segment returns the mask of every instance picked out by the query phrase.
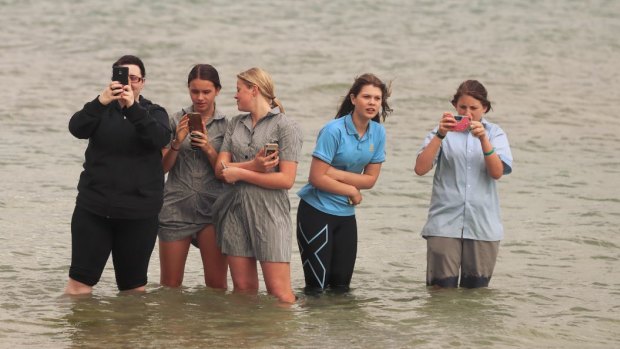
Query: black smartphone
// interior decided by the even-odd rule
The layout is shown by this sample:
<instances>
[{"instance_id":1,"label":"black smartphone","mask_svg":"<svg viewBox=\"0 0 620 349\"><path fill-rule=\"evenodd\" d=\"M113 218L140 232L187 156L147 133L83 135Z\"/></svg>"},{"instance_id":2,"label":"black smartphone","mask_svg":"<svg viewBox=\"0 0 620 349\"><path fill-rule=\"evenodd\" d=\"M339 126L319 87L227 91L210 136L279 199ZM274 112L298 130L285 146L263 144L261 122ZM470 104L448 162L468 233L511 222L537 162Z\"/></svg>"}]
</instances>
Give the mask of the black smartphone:
<instances>
[{"instance_id":1,"label":"black smartphone","mask_svg":"<svg viewBox=\"0 0 620 349\"><path fill-rule=\"evenodd\" d=\"M129 69L128 67L120 66L115 66L113 67L112 76L112 81L117 81L122 84L124 85L128 85L129 83Z\"/></svg>"}]
</instances>

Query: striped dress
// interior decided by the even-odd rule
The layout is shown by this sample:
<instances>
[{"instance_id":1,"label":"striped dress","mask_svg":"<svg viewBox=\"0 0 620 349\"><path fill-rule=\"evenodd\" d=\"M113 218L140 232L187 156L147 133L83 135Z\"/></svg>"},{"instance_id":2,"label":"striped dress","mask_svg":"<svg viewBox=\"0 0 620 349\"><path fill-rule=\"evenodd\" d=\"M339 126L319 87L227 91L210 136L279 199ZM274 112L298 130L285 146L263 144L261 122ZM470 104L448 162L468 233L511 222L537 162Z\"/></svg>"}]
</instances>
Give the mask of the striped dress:
<instances>
[{"instance_id":1,"label":"striped dress","mask_svg":"<svg viewBox=\"0 0 620 349\"><path fill-rule=\"evenodd\" d=\"M290 216L290 203L287 189L269 189L245 182L240 181L232 185L228 186L228 190L215 201L214 214L218 244L224 254L232 256L253 257L260 261L275 262L290 262L291 255L293 227ZM232 162L243 162L252 160L262 147L267 143L278 143L280 151L279 155L280 161L298 161L302 145L302 132L296 123L275 108L252 128L251 114L241 114L230 120L220 152L231 152Z\"/></svg>"}]
</instances>

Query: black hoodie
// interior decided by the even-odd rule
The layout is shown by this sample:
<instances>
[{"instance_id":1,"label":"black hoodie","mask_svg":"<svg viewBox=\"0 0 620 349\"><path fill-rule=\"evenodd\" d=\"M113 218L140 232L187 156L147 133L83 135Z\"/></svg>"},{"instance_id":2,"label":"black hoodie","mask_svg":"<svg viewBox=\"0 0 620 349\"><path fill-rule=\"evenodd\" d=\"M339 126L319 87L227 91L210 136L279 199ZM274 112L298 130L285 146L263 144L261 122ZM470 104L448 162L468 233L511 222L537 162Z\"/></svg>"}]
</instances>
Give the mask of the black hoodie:
<instances>
[{"instance_id":1,"label":"black hoodie","mask_svg":"<svg viewBox=\"0 0 620 349\"><path fill-rule=\"evenodd\" d=\"M169 143L171 134L168 115L165 109L140 96L139 100L129 108L122 109L118 102L114 101L108 105L102 105L97 98L85 104L84 108L73 115L69 122L69 130L77 138L90 140L85 152L84 171L80 174L76 205L98 215L111 218L136 219L151 217L158 214L161 208L163 199L164 176L161 162L162 158L161 149Z\"/></svg>"}]
</instances>

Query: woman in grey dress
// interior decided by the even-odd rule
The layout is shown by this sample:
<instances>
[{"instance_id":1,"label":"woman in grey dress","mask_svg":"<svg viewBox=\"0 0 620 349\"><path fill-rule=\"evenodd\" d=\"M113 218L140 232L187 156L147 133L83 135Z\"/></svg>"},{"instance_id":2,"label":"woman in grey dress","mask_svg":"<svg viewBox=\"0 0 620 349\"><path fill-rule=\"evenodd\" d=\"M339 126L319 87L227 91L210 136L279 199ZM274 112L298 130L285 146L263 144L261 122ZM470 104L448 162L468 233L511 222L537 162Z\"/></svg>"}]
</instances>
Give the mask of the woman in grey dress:
<instances>
[{"instance_id":1,"label":"woman in grey dress","mask_svg":"<svg viewBox=\"0 0 620 349\"><path fill-rule=\"evenodd\" d=\"M176 136L167 148L163 149L163 170L168 173L164 194L164 204L159 216L159 247L161 271L160 281L163 286L178 287L182 284L186 259L191 241L195 238L201 254L204 270L205 283L209 287L223 289L227 289L227 262L217 246L215 231L212 218L212 205L223 190L223 184L215 177L214 166L227 126L227 118L216 109L215 99L221 88L218 71L209 64L198 64L189 72L188 85L192 105L173 115L170 120L171 127ZM193 130L190 134L188 113L200 113L202 123L200 131Z\"/></svg>"},{"instance_id":2,"label":"woman in grey dress","mask_svg":"<svg viewBox=\"0 0 620 349\"><path fill-rule=\"evenodd\" d=\"M275 97L273 83L269 74L259 68L252 68L237 75L237 92L235 96L239 110L246 113L234 117L229 123L216 166L218 175L232 185L230 190L218 198L214 206L214 214L219 246L228 259L235 292L253 293L258 290L258 277L256 260L260 262L267 292L283 302L290 303L296 301L290 283L290 263L292 243L292 226L288 193L295 181L298 160L302 143L301 132L297 124L285 115L283 107ZM280 149L268 156L263 147L268 143L277 143Z\"/></svg>"}]
</instances>

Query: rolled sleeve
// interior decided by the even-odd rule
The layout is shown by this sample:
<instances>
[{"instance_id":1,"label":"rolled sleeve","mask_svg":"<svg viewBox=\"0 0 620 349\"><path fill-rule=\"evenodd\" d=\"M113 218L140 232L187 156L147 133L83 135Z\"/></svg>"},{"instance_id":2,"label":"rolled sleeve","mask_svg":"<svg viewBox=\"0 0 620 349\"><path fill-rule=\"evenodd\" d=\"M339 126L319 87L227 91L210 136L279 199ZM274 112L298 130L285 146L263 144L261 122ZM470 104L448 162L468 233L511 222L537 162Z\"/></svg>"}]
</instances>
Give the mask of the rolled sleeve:
<instances>
[{"instance_id":1,"label":"rolled sleeve","mask_svg":"<svg viewBox=\"0 0 620 349\"><path fill-rule=\"evenodd\" d=\"M339 146L340 138L338 130L329 128L324 128L318 133L316 145L312 156L317 158L331 165Z\"/></svg>"},{"instance_id":2,"label":"rolled sleeve","mask_svg":"<svg viewBox=\"0 0 620 349\"><path fill-rule=\"evenodd\" d=\"M490 141L494 148L504 165L503 174L506 175L512 173L512 167L513 159L507 136L505 132L501 128L496 126L493 131L494 131L491 137L490 136Z\"/></svg>"}]
</instances>

